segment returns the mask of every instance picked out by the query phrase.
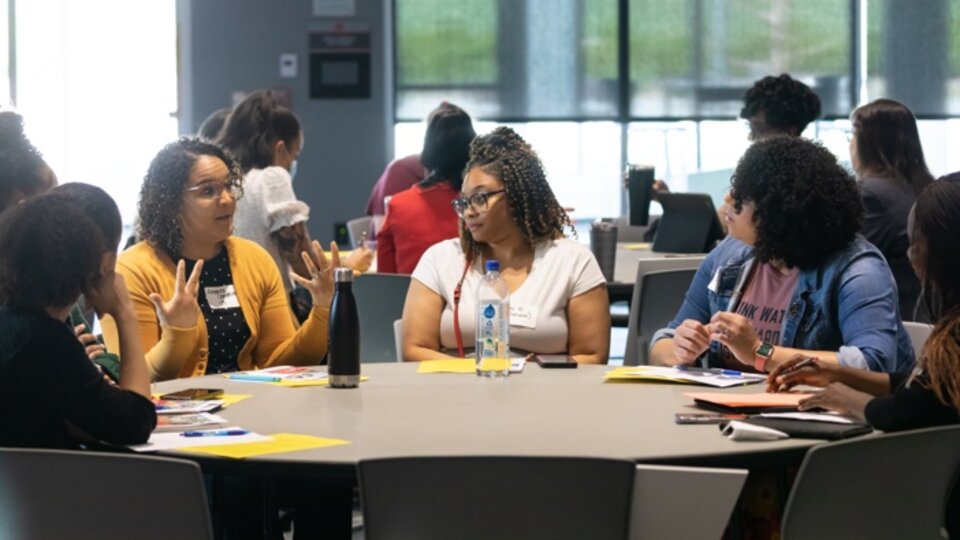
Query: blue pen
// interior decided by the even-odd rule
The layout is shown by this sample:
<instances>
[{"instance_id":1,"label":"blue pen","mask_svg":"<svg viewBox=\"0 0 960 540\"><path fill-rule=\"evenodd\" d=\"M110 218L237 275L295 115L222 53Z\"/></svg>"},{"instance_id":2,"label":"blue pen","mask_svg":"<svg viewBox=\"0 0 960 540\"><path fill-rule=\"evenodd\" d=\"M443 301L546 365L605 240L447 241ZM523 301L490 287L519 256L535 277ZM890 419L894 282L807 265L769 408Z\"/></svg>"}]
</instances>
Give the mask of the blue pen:
<instances>
[{"instance_id":1,"label":"blue pen","mask_svg":"<svg viewBox=\"0 0 960 540\"><path fill-rule=\"evenodd\" d=\"M276 376L242 373L228 374L228 378L232 380L250 381L263 382L278 382L282 379Z\"/></svg>"},{"instance_id":2,"label":"blue pen","mask_svg":"<svg viewBox=\"0 0 960 540\"><path fill-rule=\"evenodd\" d=\"M702 373L706 373L724 376L734 376L739 377L745 375L740 371L728 369L710 368L701 368L684 365L678 365L674 367L681 371L686 371Z\"/></svg>"},{"instance_id":3,"label":"blue pen","mask_svg":"<svg viewBox=\"0 0 960 540\"><path fill-rule=\"evenodd\" d=\"M190 431L182 432L180 436L187 437L208 437L231 436L245 435L249 433L249 431L241 429L234 429L232 430L223 430L201 431Z\"/></svg>"}]
</instances>

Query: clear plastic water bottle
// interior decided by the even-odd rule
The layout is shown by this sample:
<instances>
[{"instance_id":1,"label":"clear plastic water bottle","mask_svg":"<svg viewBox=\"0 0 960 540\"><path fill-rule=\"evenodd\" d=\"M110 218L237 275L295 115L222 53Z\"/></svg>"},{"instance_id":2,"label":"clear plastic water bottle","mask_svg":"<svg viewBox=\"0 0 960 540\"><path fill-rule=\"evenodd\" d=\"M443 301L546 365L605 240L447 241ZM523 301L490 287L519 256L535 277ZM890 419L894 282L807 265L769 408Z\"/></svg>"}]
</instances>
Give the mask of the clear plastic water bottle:
<instances>
[{"instance_id":1,"label":"clear plastic water bottle","mask_svg":"<svg viewBox=\"0 0 960 540\"><path fill-rule=\"evenodd\" d=\"M478 286L476 302L476 371L478 375L490 377L504 377L509 375L510 364L509 353L509 289L499 272L499 261L490 259L486 264L486 272Z\"/></svg>"},{"instance_id":2,"label":"clear plastic water bottle","mask_svg":"<svg viewBox=\"0 0 960 540\"><path fill-rule=\"evenodd\" d=\"M360 375L360 341L359 316L355 298L352 291L353 273L352 268L338 267L334 271L335 290L330 309L328 339L328 371L330 386L334 388L353 388L358 386Z\"/></svg>"}]
</instances>

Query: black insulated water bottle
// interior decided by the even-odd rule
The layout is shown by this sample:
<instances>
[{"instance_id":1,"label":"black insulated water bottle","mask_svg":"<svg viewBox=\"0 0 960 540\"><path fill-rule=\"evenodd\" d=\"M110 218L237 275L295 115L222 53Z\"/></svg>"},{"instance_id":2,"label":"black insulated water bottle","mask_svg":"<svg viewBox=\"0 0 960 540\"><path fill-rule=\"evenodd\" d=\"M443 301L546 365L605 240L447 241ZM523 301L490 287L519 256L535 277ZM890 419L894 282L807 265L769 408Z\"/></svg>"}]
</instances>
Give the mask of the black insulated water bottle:
<instances>
[{"instance_id":1,"label":"black insulated water bottle","mask_svg":"<svg viewBox=\"0 0 960 540\"><path fill-rule=\"evenodd\" d=\"M337 267L334 274L335 290L330 309L328 340L328 370L331 388L354 388L358 386L360 375L360 335L358 309L352 290L353 272L352 268Z\"/></svg>"}]
</instances>

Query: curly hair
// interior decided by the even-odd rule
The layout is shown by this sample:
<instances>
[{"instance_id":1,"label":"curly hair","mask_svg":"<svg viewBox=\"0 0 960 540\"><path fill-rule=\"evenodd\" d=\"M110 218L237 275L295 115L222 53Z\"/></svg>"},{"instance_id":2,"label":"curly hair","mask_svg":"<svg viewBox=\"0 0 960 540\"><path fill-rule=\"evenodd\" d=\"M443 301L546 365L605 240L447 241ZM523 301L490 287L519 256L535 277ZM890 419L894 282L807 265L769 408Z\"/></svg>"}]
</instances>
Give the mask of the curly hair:
<instances>
[{"instance_id":1,"label":"curly hair","mask_svg":"<svg viewBox=\"0 0 960 540\"><path fill-rule=\"evenodd\" d=\"M778 136L755 142L739 161L731 181L735 209L740 212L745 202L752 202L755 207L753 222L757 230L755 253L760 261L782 260L787 266L809 269L820 265L830 256L850 243L863 224L863 211L861 198L854 179L837 161L834 155L820 144L796 137Z\"/></svg>"},{"instance_id":2,"label":"curly hair","mask_svg":"<svg viewBox=\"0 0 960 540\"><path fill-rule=\"evenodd\" d=\"M462 186L464 168L469 159L470 144L476 136L469 114L459 107L448 102L444 102L429 115L427 122L428 125L421 154L421 163L430 172L421 184L426 187L445 180L459 191Z\"/></svg>"},{"instance_id":3,"label":"curly hair","mask_svg":"<svg viewBox=\"0 0 960 540\"><path fill-rule=\"evenodd\" d=\"M937 294L943 299L943 311L922 350L920 364L929 377L931 389L942 403L950 405L960 412L960 233L960 173L953 173L934 182L921 193L916 202L914 230L921 232L926 244L925 259L922 264L926 269L924 288Z\"/></svg>"},{"instance_id":4,"label":"curly hair","mask_svg":"<svg viewBox=\"0 0 960 540\"><path fill-rule=\"evenodd\" d=\"M239 164L230 151L218 145L202 139L193 137L184 137L165 146L155 157L150 164L139 194L137 231L138 237L165 251L174 261L180 257L183 245L180 215L184 199L184 191L188 183L191 171L198 158L205 155L215 157L223 161L230 172L230 176L242 183L242 176Z\"/></svg>"},{"instance_id":5,"label":"curly hair","mask_svg":"<svg viewBox=\"0 0 960 540\"><path fill-rule=\"evenodd\" d=\"M852 113L851 118L856 139L856 152L859 164L858 175L868 171L905 182L918 194L933 181L933 177L927 168L915 118L910 109L900 102L889 99L879 99L858 108Z\"/></svg>"},{"instance_id":6,"label":"curly hair","mask_svg":"<svg viewBox=\"0 0 960 540\"><path fill-rule=\"evenodd\" d=\"M45 194L28 200L5 212L0 222L0 277L0 303L11 308L42 314L48 307L64 307L75 303L81 294L99 285L101 259L104 253L116 249L116 244L110 246L98 226L76 203L72 198L61 194Z\"/></svg>"},{"instance_id":7,"label":"curly hair","mask_svg":"<svg viewBox=\"0 0 960 540\"><path fill-rule=\"evenodd\" d=\"M14 202L15 191L28 196L38 193L47 186L44 170L47 166L41 154L25 136L22 116L11 111L2 111L0 115L0 209L4 209Z\"/></svg>"},{"instance_id":8,"label":"curly hair","mask_svg":"<svg viewBox=\"0 0 960 540\"><path fill-rule=\"evenodd\" d=\"M764 113L767 127L795 135L802 133L808 124L820 116L821 110L820 98L805 84L784 73L777 77L768 76L756 81L743 97L744 104L740 113L741 118L748 119L760 113Z\"/></svg>"},{"instance_id":9,"label":"curly hair","mask_svg":"<svg viewBox=\"0 0 960 540\"><path fill-rule=\"evenodd\" d=\"M510 128L500 127L489 134L475 138L470 146L470 159L465 168L467 172L476 168L502 181L512 217L523 237L533 245L546 241L563 237L565 224L576 235L569 218L558 202L548 183L541 161L532 147ZM462 219L460 225L460 240L464 252L479 256L482 245L473 238Z\"/></svg>"},{"instance_id":10,"label":"curly hair","mask_svg":"<svg viewBox=\"0 0 960 540\"><path fill-rule=\"evenodd\" d=\"M288 109L277 102L270 91L258 91L252 93L234 107L226 119L215 142L232 151L239 161L244 173L254 168L262 169L274 165L274 146L277 141L283 141L289 146L301 133L301 126L295 115Z\"/></svg>"}]
</instances>

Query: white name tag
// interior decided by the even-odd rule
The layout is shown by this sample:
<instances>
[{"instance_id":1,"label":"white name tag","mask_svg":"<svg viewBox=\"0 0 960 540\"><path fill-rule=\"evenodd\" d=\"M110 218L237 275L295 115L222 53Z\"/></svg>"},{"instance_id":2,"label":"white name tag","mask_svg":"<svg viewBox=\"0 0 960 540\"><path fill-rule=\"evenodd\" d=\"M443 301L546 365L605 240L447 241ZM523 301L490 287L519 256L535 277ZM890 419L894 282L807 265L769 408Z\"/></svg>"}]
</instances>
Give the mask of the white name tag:
<instances>
[{"instance_id":1,"label":"white name tag","mask_svg":"<svg viewBox=\"0 0 960 540\"><path fill-rule=\"evenodd\" d=\"M536 328L538 310L536 306L529 306L510 304L510 322L511 326L517 326L525 328L534 329Z\"/></svg>"},{"instance_id":2,"label":"white name tag","mask_svg":"<svg viewBox=\"0 0 960 540\"><path fill-rule=\"evenodd\" d=\"M712 278L707 287L709 291L716 293L718 290L720 269L718 268L715 272Z\"/></svg>"},{"instance_id":3,"label":"white name tag","mask_svg":"<svg viewBox=\"0 0 960 540\"><path fill-rule=\"evenodd\" d=\"M208 305L215 310L222 309L239 308L240 306L234 285L228 285L213 287L204 287L204 291Z\"/></svg>"}]
</instances>

